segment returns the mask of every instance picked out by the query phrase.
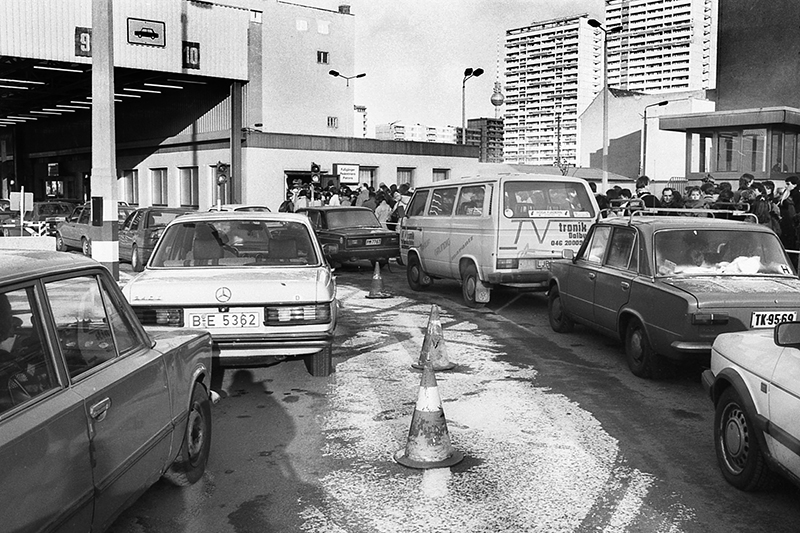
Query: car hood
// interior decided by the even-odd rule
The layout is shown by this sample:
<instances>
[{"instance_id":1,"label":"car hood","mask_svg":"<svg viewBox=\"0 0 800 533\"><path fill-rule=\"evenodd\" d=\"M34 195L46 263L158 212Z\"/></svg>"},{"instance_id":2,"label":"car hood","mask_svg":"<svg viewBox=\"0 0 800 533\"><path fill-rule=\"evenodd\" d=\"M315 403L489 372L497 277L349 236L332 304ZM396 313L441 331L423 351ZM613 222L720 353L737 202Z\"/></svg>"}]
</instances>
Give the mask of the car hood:
<instances>
[{"instance_id":1,"label":"car hood","mask_svg":"<svg viewBox=\"0 0 800 533\"><path fill-rule=\"evenodd\" d=\"M348 227L346 228L341 228L321 230L321 232L338 234L349 235L380 234L391 234L395 232L383 228L365 227Z\"/></svg>"},{"instance_id":2,"label":"car hood","mask_svg":"<svg viewBox=\"0 0 800 533\"><path fill-rule=\"evenodd\" d=\"M790 278L739 276L710 276L708 277L676 278L667 278L663 280L666 284L693 295L697 299L699 307L713 307L717 306L736 307L756 307L782 305L800 307L800 279Z\"/></svg>"},{"instance_id":3,"label":"car hood","mask_svg":"<svg viewBox=\"0 0 800 533\"><path fill-rule=\"evenodd\" d=\"M771 376L777 359L785 348L775 345L773 339L774 329L764 329L720 334L715 340L713 346L711 365L715 375L731 363L763 376Z\"/></svg>"},{"instance_id":4,"label":"car hood","mask_svg":"<svg viewBox=\"0 0 800 533\"><path fill-rule=\"evenodd\" d=\"M331 301L335 294L334 278L326 268L269 268L247 267L242 269L221 269L206 268L173 270L147 269L122 287L124 294L132 305L184 305L235 306L245 304L323 302ZM218 291L224 287L230 295L229 300L221 301L217 298Z\"/></svg>"}]
</instances>

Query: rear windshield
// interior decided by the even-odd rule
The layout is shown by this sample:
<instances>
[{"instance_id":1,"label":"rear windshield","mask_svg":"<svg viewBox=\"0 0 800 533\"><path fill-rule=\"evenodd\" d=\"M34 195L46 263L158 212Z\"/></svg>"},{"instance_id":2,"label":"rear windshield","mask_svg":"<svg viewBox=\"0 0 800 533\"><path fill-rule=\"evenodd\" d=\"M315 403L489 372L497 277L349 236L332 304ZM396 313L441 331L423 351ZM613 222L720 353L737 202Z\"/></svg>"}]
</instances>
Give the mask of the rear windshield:
<instances>
[{"instance_id":1,"label":"rear windshield","mask_svg":"<svg viewBox=\"0 0 800 533\"><path fill-rule=\"evenodd\" d=\"M237 220L215 220L199 222L188 222L168 227L155 249L151 266L172 268L220 266L234 267L261 266L299 266L319 264L312 237L304 224L293 221Z\"/></svg>"},{"instance_id":2,"label":"rear windshield","mask_svg":"<svg viewBox=\"0 0 800 533\"><path fill-rule=\"evenodd\" d=\"M771 233L742 230L718 230L690 229L688 230L663 230L654 234L654 242L657 273L661 276L710 274L717 275L741 275L764 274L794 275L794 268L788 261L778 237Z\"/></svg>"},{"instance_id":3,"label":"rear windshield","mask_svg":"<svg viewBox=\"0 0 800 533\"><path fill-rule=\"evenodd\" d=\"M182 212L168 212L150 211L148 215L148 220L147 227L161 226L165 226L173 220L184 213Z\"/></svg>"},{"instance_id":4,"label":"rear windshield","mask_svg":"<svg viewBox=\"0 0 800 533\"><path fill-rule=\"evenodd\" d=\"M586 188L581 183L540 181L506 181L504 188L504 215L508 218L546 218L565 217L594 218L596 213Z\"/></svg>"},{"instance_id":5,"label":"rear windshield","mask_svg":"<svg viewBox=\"0 0 800 533\"><path fill-rule=\"evenodd\" d=\"M382 227L375 214L371 211L358 209L348 210L333 210L327 213L327 223L328 229L332 229L356 227L373 227L378 228Z\"/></svg>"}]
</instances>

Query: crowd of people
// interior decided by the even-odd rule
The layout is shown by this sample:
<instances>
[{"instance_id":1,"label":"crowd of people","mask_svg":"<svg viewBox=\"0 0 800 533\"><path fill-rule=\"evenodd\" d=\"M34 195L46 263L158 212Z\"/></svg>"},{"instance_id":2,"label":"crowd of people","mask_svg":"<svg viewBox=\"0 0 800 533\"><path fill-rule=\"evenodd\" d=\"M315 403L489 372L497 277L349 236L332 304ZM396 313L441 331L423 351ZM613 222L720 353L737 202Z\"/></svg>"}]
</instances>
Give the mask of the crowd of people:
<instances>
[{"instance_id":1,"label":"crowd of people","mask_svg":"<svg viewBox=\"0 0 800 533\"><path fill-rule=\"evenodd\" d=\"M314 186L310 184L295 184L287 194L287 198L280 206L279 211L293 212L304 207L315 206L362 206L372 209L383 226L388 229L395 229L397 222L404 214L410 200L413 191L408 183L399 185L393 184L389 186L381 182L377 189L366 183L362 183L352 190L346 183L337 188L333 182L329 182L326 187Z\"/></svg>"},{"instance_id":2,"label":"crowd of people","mask_svg":"<svg viewBox=\"0 0 800 533\"><path fill-rule=\"evenodd\" d=\"M675 208L676 212L661 211L662 214L677 214L689 216L712 216L697 212L683 211L688 209L697 210L710 209L732 211L746 211L755 215L759 223L772 228L780 238L787 250L797 250L800 242L800 217L797 212L797 207L800 203L800 179L796 176L789 176L785 178L783 186L776 187L774 181L757 182L752 174L746 173L739 178L738 188L734 190L730 183L724 182L717 184L711 175L704 178L699 186L688 187L682 195L677 188L667 186L662 189L660 198L651 192L651 182L647 176L640 176L636 181L634 193L629 189L616 186L601 194L596 192L596 186L591 184L601 209L623 210L634 204L633 200L638 198L645 207L654 207L664 209ZM715 212L714 217L720 218L720 214ZM793 254L793 259L797 259L797 254Z\"/></svg>"}]
</instances>

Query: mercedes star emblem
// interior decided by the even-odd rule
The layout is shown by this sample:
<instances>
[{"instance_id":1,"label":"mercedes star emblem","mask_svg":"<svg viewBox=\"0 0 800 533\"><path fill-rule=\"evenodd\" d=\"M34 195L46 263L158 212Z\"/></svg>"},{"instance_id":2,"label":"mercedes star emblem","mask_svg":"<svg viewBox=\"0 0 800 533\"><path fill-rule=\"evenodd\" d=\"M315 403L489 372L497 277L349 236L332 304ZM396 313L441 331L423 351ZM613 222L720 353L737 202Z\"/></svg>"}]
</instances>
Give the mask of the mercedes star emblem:
<instances>
[{"instance_id":1,"label":"mercedes star emblem","mask_svg":"<svg viewBox=\"0 0 800 533\"><path fill-rule=\"evenodd\" d=\"M229 301L232 295L230 289L226 287L221 287L216 291L215 296L219 302L224 303Z\"/></svg>"}]
</instances>

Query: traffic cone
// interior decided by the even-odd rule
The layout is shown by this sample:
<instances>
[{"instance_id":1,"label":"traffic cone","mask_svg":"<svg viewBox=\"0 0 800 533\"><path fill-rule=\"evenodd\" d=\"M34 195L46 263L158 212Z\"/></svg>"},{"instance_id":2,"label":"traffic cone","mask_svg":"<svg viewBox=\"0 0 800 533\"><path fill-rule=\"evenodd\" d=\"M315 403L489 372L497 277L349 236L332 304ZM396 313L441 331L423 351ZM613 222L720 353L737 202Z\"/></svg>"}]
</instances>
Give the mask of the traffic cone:
<instances>
[{"instance_id":1,"label":"traffic cone","mask_svg":"<svg viewBox=\"0 0 800 533\"><path fill-rule=\"evenodd\" d=\"M457 365L449 361L443 335L442 327L439 316L439 307L433 303L418 363L412 363L412 368L422 369L428 360L430 360L434 371L441 371L453 369Z\"/></svg>"},{"instance_id":2,"label":"traffic cone","mask_svg":"<svg viewBox=\"0 0 800 533\"><path fill-rule=\"evenodd\" d=\"M453 448L451 443L432 365L429 363L424 366L417 403L413 415L408 435L406 447L394 453L394 460L403 466L421 469L449 467L458 463L464 458L464 453Z\"/></svg>"},{"instance_id":3,"label":"traffic cone","mask_svg":"<svg viewBox=\"0 0 800 533\"><path fill-rule=\"evenodd\" d=\"M388 298L392 296L385 292L380 270L380 265L379 261L375 261L375 266L374 273L372 279L372 283L370 291L366 298Z\"/></svg>"}]
</instances>

